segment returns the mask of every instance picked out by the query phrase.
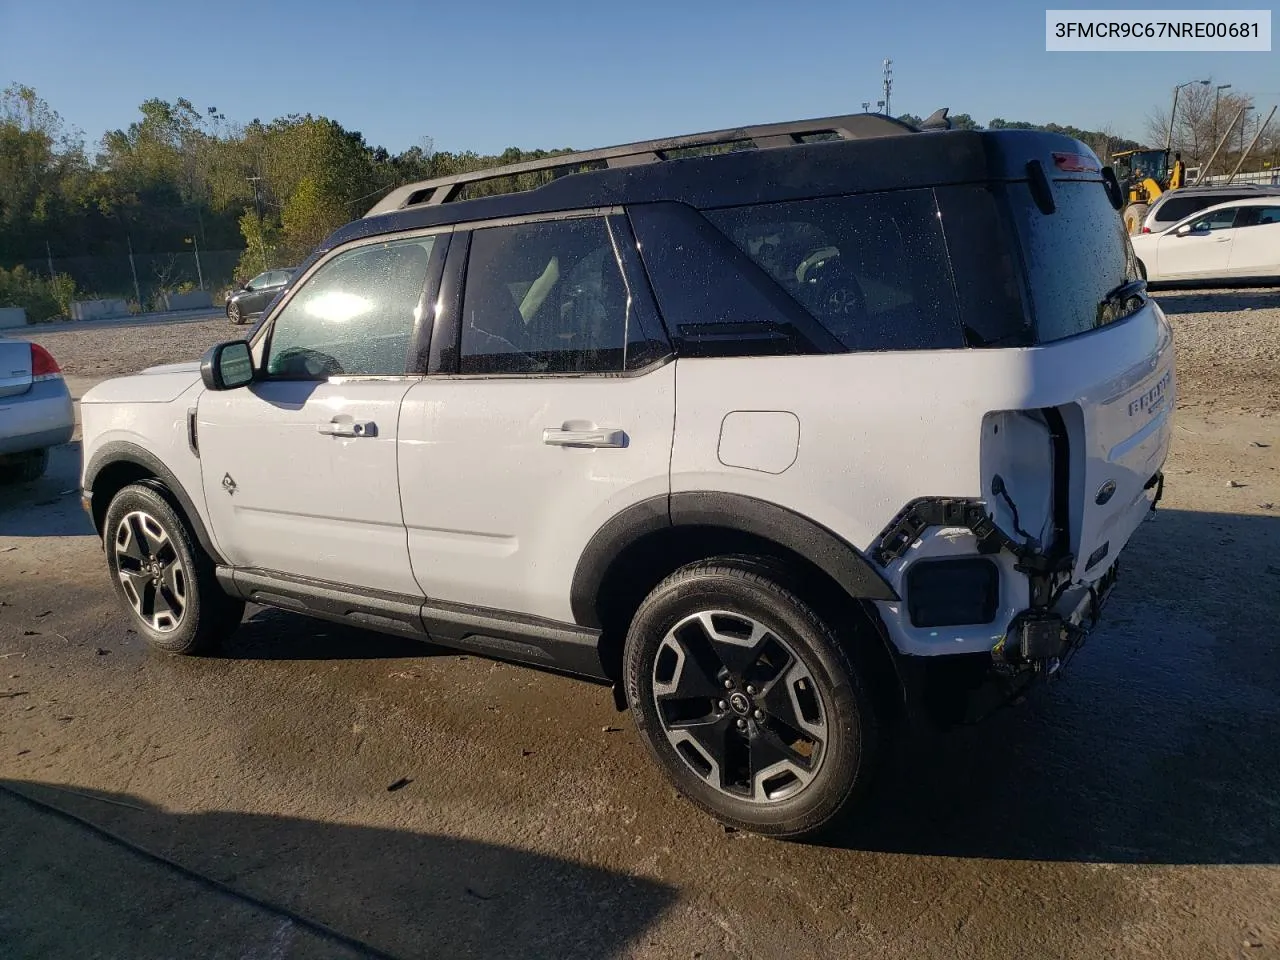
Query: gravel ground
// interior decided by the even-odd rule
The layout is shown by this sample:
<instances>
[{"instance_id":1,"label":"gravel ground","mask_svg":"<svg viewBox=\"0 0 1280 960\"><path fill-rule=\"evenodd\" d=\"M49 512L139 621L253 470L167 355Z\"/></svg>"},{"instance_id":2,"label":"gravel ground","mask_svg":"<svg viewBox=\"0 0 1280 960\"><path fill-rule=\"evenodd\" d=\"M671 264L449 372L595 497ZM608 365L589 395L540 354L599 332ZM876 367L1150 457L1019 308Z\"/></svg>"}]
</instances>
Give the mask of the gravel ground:
<instances>
[{"instance_id":1,"label":"gravel ground","mask_svg":"<svg viewBox=\"0 0 1280 960\"><path fill-rule=\"evenodd\" d=\"M1280 415L1280 287L1263 288L1156 291L1155 297L1167 313L1176 332L1179 390L1182 404L1214 410L1231 410ZM246 335L253 327L233 327L222 318L177 324L156 324L75 326L70 324L30 331L26 336L49 347L68 376L90 378L115 376L133 372L144 366L196 359L212 344Z\"/></svg>"}]
</instances>

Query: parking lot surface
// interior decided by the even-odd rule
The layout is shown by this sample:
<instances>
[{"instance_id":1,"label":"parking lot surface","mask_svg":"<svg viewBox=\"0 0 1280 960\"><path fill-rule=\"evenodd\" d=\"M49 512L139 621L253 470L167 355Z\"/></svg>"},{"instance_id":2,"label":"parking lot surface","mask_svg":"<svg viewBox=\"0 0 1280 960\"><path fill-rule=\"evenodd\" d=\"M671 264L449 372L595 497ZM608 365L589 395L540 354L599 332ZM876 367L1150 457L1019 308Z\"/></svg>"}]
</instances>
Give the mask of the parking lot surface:
<instances>
[{"instance_id":1,"label":"parking lot surface","mask_svg":"<svg viewBox=\"0 0 1280 960\"><path fill-rule=\"evenodd\" d=\"M1133 958L1280 957L1280 289L1158 294L1177 329L1179 403L1164 502L1125 552L1119 585L1100 626L1061 678L983 725L905 744L850 827L826 847L785 843L725 831L667 788L606 688L251 606L241 631L217 658L171 659L146 651L111 593L100 546L77 504L79 444L57 449L48 477L0 491L0 908L0 955L7 957L636 957ZM76 397L100 378L199 355L208 344L244 334L223 321L31 330L63 365Z\"/></svg>"}]
</instances>

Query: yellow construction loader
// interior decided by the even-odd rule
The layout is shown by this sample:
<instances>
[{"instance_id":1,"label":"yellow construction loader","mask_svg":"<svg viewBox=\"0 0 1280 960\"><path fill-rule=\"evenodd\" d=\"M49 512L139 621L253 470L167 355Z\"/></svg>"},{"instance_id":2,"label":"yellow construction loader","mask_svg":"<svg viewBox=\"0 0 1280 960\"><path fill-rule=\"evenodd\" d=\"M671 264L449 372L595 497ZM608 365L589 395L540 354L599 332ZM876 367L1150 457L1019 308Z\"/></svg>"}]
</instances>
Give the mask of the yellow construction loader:
<instances>
[{"instance_id":1,"label":"yellow construction loader","mask_svg":"<svg viewBox=\"0 0 1280 960\"><path fill-rule=\"evenodd\" d=\"M1126 203L1123 214L1126 226L1131 234L1139 230L1150 204L1167 190L1176 189L1184 185L1185 169L1180 162L1170 166L1170 149L1141 149L1118 152L1112 155L1112 165L1118 181L1125 193Z\"/></svg>"}]
</instances>

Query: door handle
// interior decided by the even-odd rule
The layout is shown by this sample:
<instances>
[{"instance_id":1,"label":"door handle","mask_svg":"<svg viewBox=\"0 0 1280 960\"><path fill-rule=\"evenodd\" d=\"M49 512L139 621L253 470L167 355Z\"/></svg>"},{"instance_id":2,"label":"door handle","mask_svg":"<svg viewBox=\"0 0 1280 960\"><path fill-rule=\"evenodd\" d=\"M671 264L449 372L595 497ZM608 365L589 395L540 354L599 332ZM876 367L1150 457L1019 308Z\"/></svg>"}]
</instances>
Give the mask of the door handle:
<instances>
[{"instance_id":1,"label":"door handle","mask_svg":"<svg viewBox=\"0 0 1280 960\"><path fill-rule=\"evenodd\" d=\"M609 428L578 428L563 427L559 428L546 428L543 432L543 442L547 445L592 448L622 448L627 446L628 437L624 430Z\"/></svg>"},{"instance_id":2,"label":"door handle","mask_svg":"<svg viewBox=\"0 0 1280 960\"><path fill-rule=\"evenodd\" d=\"M339 437L353 438L360 437L377 437L377 424L371 421L357 421L347 417L336 417L328 423L318 425L317 430L321 434Z\"/></svg>"}]
</instances>

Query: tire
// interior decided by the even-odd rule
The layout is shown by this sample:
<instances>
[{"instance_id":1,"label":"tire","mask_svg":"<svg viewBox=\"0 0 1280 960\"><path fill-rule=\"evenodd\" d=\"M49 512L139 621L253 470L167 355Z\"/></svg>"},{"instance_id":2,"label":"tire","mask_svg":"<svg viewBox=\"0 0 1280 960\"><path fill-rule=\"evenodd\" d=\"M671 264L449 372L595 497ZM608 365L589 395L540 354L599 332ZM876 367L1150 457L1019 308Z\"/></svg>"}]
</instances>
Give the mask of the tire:
<instances>
[{"instance_id":1,"label":"tire","mask_svg":"<svg viewBox=\"0 0 1280 960\"><path fill-rule=\"evenodd\" d=\"M145 483L129 485L114 496L107 510L103 529L108 568L116 591L132 615L134 625L151 646L166 653L195 655L211 652L240 625L245 603L224 593L214 574L214 563L202 549L163 488Z\"/></svg>"},{"instance_id":2,"label":"tire","mask_svg":"<svg viewBox=\"0 0 1280 960\"><path fill-rule=\"evenodd\" d=\"M724 556L687 566L668 577L644 600L632 621L624 647L623 677L635 721L648 750L672 784L702 810L728 826L773 837L810 840L838 823L860 796L874 767L880 738L879 718L852 649L789 584L785 569L769 561Z\"/></svg>"},{"instance_id":3,"label":"tire","mask_svg":"<svg viewBox=\"0 0 1280 960\"><path fill-rule=\"evenodd\" d=\"M228 304L227 309L227 314L228 318L233 325L240 325L245 321L238 304L234 302Z\"/></svg>"},{"instance_id":4,"label":"tire","mask_svg":"<svg viewBox=\"0 0 1280 960\"><path fill-rule=\"evenodd\" d=\"M7 464L0 465L0 482L19 483L35 481L46 473L49 462L49 450L45 448L27 453L15 458Z\"/></svg>"}]
</instances>

